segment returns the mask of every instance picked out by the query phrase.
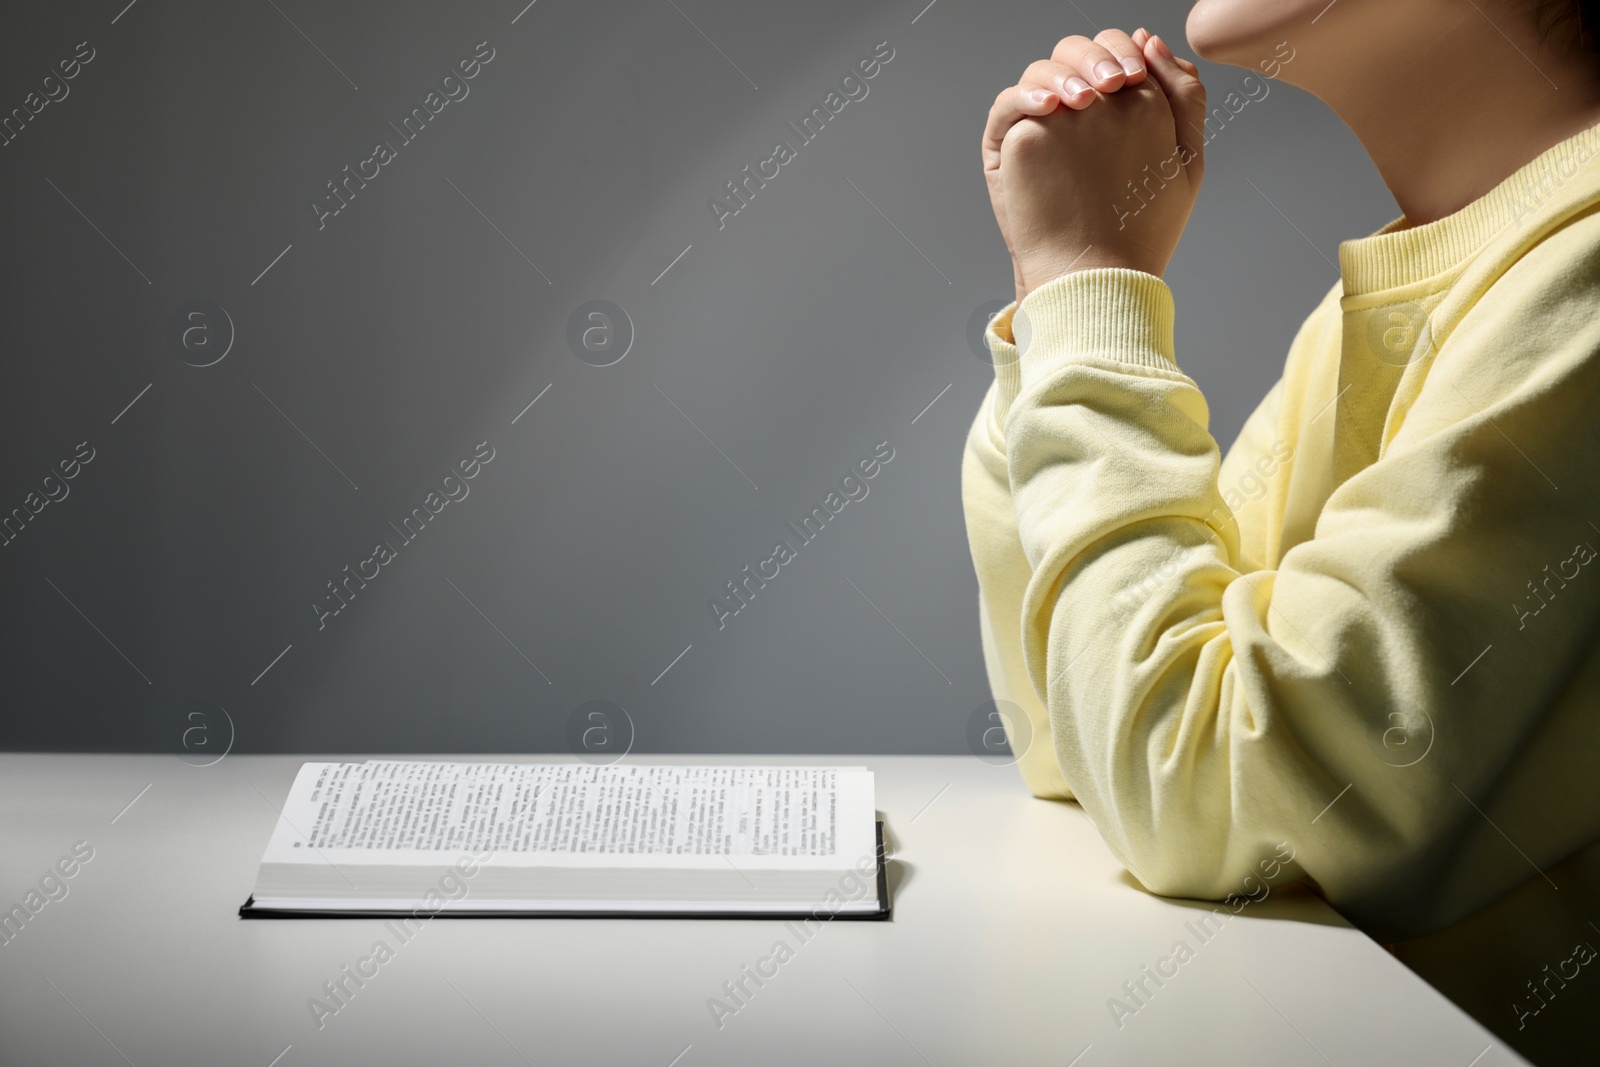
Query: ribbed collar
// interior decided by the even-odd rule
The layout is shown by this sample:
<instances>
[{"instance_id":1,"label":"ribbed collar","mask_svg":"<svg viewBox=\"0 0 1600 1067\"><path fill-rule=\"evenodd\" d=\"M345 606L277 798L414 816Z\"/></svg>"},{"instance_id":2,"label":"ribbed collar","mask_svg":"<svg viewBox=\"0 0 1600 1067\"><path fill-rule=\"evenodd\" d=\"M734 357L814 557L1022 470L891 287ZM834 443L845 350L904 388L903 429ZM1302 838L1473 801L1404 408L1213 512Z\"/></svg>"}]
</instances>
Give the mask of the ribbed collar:
<instances>
[{"instance_id":1,"label":"ribbed collar","mask_svg":"<svg viewBox=\"0 0 1600 1067\"><path fill-rule=\"evenodd\" d=\"M1542 231L1540 223L1570 212L1573 206L1600 196L1600 127L1591 127L1543 152L1481 198L1447 217L1415 227L1402 216L1371 236L1342 242L1338 251L1345 296L1357 296L1395 288L1445 273L1476 254L1508 227L1517 226L1532 239Z\"/></svg>"}]
</instances>

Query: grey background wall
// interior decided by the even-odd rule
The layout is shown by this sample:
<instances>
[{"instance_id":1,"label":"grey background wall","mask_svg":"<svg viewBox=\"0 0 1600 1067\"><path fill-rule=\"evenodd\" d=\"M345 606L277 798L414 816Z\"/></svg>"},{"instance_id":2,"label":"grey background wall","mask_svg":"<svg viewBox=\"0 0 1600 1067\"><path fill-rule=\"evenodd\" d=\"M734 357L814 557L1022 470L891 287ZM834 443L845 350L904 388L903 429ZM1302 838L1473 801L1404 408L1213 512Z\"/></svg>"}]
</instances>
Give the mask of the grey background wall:
<instances>
[{"instance_id":1,"label":"grey background wall","mask_svg":"<svg viewBox=\"0 0 1600 1067\"><path fill-rule=\"evenodd\" d=\"M0 152L5 387L0 390L0 515L37 507L0 548L0 744L10 748L175 750L196 724L232 735L235 751L542 751L565 749L573 710L597 698L627 709L637 751L961 752L971 711L987 697L957 482L962 438L992 373L967 346L968 317L1011 283L978 170L976 144L989 101L1061 35L1144 24L1180 43L1186 3L736 3L731 0L481 0L452 4L107 1L9 6L0 35L0 112L68 91L27 118ZM1182 364L1205 388L1224 446L1274 380L1297 323L1334 281L1337 241L1372 231L1395 210L1349 133L1319 103L1279 83L1217 133L1198 211L1172 269ZM707 602L758 561L859 461L886 440L895 458L722 630ZM575 355L566 338L573 311L597 298L624 309L634 336L624 358ZM810 144L789 130L883 41L894 56ZM783 137L796 157L722 227L707 202ZM393 128L483 41L493 57L409 144ZM346 166L378 174L321 225L312 205ZM461 488L412 542L393 528L431 493ZM328 587L347 567L378 572L336 616ZM494 455L470 482L442 482L483 441ZM94 55L68 83L42 80L85 41ZM1241 82L1243 71L1207 67L1214 102ZM395 147L391 162L363 165L378 141ZM389 563L363 564L381 541L395 548Z\"/></svg>"}]
</instances>

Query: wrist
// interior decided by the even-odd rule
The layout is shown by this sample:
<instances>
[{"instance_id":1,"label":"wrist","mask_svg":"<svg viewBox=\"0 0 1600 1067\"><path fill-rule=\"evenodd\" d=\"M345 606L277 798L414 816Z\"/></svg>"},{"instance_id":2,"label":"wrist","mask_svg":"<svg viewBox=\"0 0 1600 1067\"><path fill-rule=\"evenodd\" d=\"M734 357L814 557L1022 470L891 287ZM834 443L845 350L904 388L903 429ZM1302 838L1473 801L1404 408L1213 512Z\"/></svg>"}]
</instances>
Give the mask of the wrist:
<instances>
[{"instance_id":1,"label":"wrist","mask_svg":"<svg viewBox=\"0 0 1600 1067\"><path fill-rule=\"evenodd\" d=\"M1155 263L1151 257L1139 255L1132 251L1098 247L1092 244L1073 252L1052 252L1029 257L1016 261L1016 283L1018 304L1033 292L1049 282L1073 274L1096 269L1120 269L1136 271L1161 278L1164 272L1165 263Z\"/></svg>"}]
</instances>

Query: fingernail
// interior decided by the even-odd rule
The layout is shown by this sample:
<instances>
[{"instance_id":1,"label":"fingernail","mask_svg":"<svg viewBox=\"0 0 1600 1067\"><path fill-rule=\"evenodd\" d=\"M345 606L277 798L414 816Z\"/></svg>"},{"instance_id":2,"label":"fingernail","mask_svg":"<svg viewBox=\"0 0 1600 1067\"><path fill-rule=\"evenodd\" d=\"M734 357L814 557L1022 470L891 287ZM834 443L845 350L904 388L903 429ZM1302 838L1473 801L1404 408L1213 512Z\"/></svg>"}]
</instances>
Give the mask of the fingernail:
<instances>
[{"instance_id":1,"label":"fingernail","mask_svg":"<svg viewBox=\"0 0 1600 1067\"><path fill-rule=\"evenodd\" d=\"M1063 91L1067 99L1074 99L1084 94L1092 91L1092 87L1081 78L1074 76L1066 79L1063 84Z\"/></svg>"},{"instance_id":2,"label":"fingernail","mask_svg":"<svg viewBox=\"0 0 1600 1067\"><path fill-rule=\"evenodd\" d=\"M1124 73L1121 67L1109 61L1102 61L1094 67L1093 72L1096 78L1102 81L1108 81L1116 78Z\"/></svg>"},{"instance_id":3,"label":"fingernail","mask_svg":"<svg viewBox=\"0 0 1600 1067\"><path fill-rule=\"evenodd\" d=\"M1040 89L1030 90L1027 94L1027 99L1036 106L1045 104L1051 98L1053 94L1047 90Z\"/></svg>"},{"instance_id":4,"label":"fingernail","mask_svg":"<svg viewBox=\"0 0 1600 1067\"><path fill-rule=\"evenodd\" d=\"M1159 52L1167 59L1171 61L1176 58L1164 40L1158 36L1153 38Z\"/></svg>"},{"instance_id":5,"label":"fingernail","mask_svg":"<svg viewBox=\"0 0 1600 1067\"><path fill-rule=\"evenodd\" d=\"M1129 57L1120 57L1119 61L1124 72L1130 77L1139 73L1143 70L1143 65L1136 60Z\"/></svg>"}]
</instances>

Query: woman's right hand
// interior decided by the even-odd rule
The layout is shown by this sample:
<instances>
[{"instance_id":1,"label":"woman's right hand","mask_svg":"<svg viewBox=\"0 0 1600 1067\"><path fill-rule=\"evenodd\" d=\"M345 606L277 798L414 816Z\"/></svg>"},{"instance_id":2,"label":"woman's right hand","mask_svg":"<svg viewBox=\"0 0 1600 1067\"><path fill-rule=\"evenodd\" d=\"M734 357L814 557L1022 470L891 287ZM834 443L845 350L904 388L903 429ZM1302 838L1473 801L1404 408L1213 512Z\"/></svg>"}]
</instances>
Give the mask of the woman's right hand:
<instances>
[{"instance_id":1,"label":"woman's right hand","mask_svg":"<svg viewBox=\"0 0 1600 1067\"><path fill-rule=\"evenodd\" d=\"M1100 97L1143 82L1148 77L1143 49L1151 34L1140 28L1131 36L1119 30L1105 30L1092 40L1078 35L1060 40L1049 59L1030 64L1019 83L1001 92L990 110L981 146L984 175L996 220L1013 262L1017 300L1025 293L1011 237L1000 175L1000 148L1007 131L1021 119L1049 114L1061 105L1077 111L1093 105Z\"/></svg>"}]
</instances>

